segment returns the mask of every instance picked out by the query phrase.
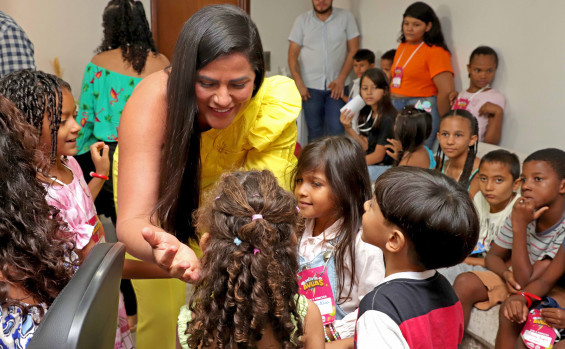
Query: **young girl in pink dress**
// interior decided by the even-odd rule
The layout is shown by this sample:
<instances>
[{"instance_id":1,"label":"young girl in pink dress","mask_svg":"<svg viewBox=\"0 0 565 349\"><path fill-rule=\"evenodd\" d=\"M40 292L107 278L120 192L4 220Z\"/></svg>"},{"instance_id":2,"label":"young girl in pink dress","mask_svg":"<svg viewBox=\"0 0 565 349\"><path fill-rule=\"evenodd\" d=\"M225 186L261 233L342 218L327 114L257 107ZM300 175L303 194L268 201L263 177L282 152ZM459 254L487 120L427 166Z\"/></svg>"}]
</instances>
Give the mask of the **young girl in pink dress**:
<instances>
[{"instance_id":1,"label":"young girl in pink dress","mask_svg":"<svg viewBox=\"0 0 565 349\"><path fill-rule=\"evenodd\" d=\"M89 175L94 178L87 185L79 165L72 156L77 152L76 141L80 127L76 121L76 107L69 84L55 76L40 71L22 70L6 75L0 82L0 92L13 102L24 114L28 123L36 128L39 138L35 162L38 173L38 178L43 184L47 192L46 199L49 204L59 209L59 215L67 224L66 230L73 238L81 261L96 243L105 242L104 232L96 212L93 200L99 192L109 172L108 147L101 141L91 146L91 155L97 171ZM125 316L119 322L115 345L116 349L134 348ZM120 310L124 307L120 297ZM26 98L32 95L36 98Z\"/></svg>"}]
</instances>

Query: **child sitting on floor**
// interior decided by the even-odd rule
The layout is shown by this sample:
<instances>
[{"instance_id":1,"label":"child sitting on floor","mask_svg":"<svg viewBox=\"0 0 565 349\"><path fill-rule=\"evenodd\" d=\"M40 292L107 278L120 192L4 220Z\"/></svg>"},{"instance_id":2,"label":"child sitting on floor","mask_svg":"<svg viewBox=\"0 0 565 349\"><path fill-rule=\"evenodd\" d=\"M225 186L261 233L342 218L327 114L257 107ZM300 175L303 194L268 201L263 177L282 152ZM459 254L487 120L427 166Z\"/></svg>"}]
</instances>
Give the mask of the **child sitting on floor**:
<instances>
[{"instance_id":1,"label":"child sitting on floor","mask_svg":"<svg viewBox=\"0 0 565 349\"><path fill-rule=\"evenodd\" d=\"M202 259L202 276L189 303L181 308L178 323L178 337L181 348L202 348L206 347L249 348L293 347L324 348L324 338L321 315L316 305L299 294L299 288L296 278L298 267L296 252L297 239L296 235L302 224L297 209L297 201L292 194L282 189L272 173L266 170L260 172L256 171L228 173L222 176L214 199L197 212L197 226L199 231L206 232L201 239L204 255Z\"/></svg>"},{"instance_id":2,"label":"child sitting on floor","mask_svg":"<svg viewBox=\"0 0 565 349\"><path fill-rule=\"evenodd\" d=\"M519 196L517 192L520 185L520 162L516 155L505 150L499 149L487 153L481 160L478 173L479 183L479 190L473 199L480 221L481 228L478 242L471 255L462 263L452 267L439 270L452 284L460 273L476 270L485 270L485 257L493 240L502 228L514 205Z\"/></svg>"},{"instance_id":3,"label":"child sitting on floor","mask_svg":"<svg viewBox=\"0 0 565 349\"><path fill-rule=\"evenodd\" d=\"M562 150L549 148L537 151L526 158L523 165L521 180L521 196L513 206L512 213L496 236L485 260L487 271L475 271L459 275L455 281L454 288L463 306L466 326L473 305L479 309L486 310L503 301L511 294L519 292L530 282L537 279L544 272L559 249L565 236L565 174L562 170L565 159L565 154ZM512 262L510 268L506 265L508 261Z\"/></svg>"},{"instance_id":4,"label":"child sitting on floor","mask_svg":"<svg viewBox=\"0 0 565 349\"><path fill-rule=\"evenodd\" d=\"M390 168L375 182L375 192L373 198L365 203L365 213L363 217L363 241L382 248L385 261L385 279L361 301L356 328L355 341L358 348L378 347L395 348L457 348L463 337L463 316L461 304L448 281L433 269L454 265L462 261L472 250L477 240L479 229L479 222L472 202L466 191L453 180L433 170L405 166Z\"/></svg>"}]
</instances>

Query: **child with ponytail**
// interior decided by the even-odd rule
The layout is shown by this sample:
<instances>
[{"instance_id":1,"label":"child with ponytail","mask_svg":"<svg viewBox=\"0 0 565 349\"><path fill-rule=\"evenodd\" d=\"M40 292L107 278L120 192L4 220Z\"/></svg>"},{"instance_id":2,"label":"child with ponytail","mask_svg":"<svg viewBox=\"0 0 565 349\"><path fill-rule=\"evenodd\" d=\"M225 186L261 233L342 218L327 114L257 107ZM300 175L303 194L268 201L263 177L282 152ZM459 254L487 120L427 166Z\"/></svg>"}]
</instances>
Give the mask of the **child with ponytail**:
<instances>
[{"instance_id":1,"label":"child with ponytail","mask_svg":"<svg viewBox=\"0 0 565 349\"><path fill-rule=\"evenodd\" d=\"M302 226L297 207L297 201L290 193L282 189L271 172L266 170L223 174L215 195L197 213L197 229L205 233L200 240L204 253L202 260L202 276L189 303L181 308L178 323L178 339L182 348L225 347L245 347L268 348L274 347L323 348L323 330L320 312L315 304L299 294L296 276L298 265L296 254L297 234Z\"/></svg>"}]
</instances>

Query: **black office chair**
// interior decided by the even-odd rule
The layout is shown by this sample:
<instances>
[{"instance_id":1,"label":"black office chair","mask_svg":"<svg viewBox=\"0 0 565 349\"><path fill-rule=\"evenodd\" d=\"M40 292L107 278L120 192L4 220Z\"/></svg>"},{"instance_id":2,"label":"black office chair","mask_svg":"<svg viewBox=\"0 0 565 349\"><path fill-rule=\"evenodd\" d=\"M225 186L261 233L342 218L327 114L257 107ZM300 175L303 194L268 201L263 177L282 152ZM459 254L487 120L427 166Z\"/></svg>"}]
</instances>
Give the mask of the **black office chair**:
<instances>
[{"instance_id":1,"label":"black office chair","mask_svg":"<svg viewBox=\"0 0 565 349\"><path fill-rule=\"evenodd\" d=\"M49 308L28 346L28 349L91 349L110 349L114 347L117 325L119 289L125 253L125 245L119 242L114 244L105 243L94 246L72 279L55 300Z\"/></svg>"}]
</instances>

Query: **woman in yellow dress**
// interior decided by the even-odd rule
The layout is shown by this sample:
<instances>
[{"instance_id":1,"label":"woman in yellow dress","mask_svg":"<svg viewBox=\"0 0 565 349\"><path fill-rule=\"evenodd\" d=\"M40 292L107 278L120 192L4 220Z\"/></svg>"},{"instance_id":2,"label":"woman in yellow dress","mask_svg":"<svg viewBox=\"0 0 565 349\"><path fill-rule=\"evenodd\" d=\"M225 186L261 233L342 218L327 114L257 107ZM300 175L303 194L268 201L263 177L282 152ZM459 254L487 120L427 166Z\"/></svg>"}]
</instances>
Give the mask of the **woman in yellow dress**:
<instances>
[{"instance_id":1,"label":"woman in yellow dress","mask_svg":"<svg viewBox=\"0 0 565 349\"><path fill-rule=\"evenodd\" d=\"M301 107L301 99L293 81L283 77L266 78L261 41L256 27L247 14L235 7L227 5L207 6L194 14L185 24L178 39L171 67L151 75L140 82L124 108L119 127L120 149L114 159L114 180L117 181L119 159L119 180L117 186L118 208L117 231L119 240L125 243L130 254L145 261L155 262L168 271L172 279L134 281L139 306L137 342L139 348L173 348L175 343L176 316L185 299L186 284L199 278L198 237L192 223L192 213L198 206L201 194L212 186L223 172L238 169L271 169L284 188L289 188L290 174L295 165L296 119Z\"/></svg>"}]
</instances>

